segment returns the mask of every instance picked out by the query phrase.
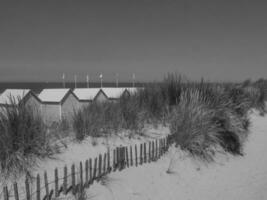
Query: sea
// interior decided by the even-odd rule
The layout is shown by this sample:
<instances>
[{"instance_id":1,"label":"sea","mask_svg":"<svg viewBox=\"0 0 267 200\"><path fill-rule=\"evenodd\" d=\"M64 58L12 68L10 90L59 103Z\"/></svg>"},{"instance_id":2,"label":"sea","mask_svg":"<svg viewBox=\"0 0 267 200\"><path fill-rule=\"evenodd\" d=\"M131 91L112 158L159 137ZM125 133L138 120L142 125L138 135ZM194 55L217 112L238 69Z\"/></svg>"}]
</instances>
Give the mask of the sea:
<instances>
[{"instance_id":1,"label":"sea","mask_svg":"<svg viewBox=\"0 0 267 200\"><path fill-rule=\"evenodd\" d=\"M36 93L39 93L42 89L51 88L63 88L63 83L61 82L0 82L0 93L1 93L6 89L30 89ZM128 82L123 82L119 83L118 87L133 87L133 84ZM90 88L98 88L100 87L100 83L98 82L90 82L89 85ZM115 83L108 82L104 82L102 86L103 87L117 87ZM73 82L66 82L65 84L65 88L69 88L74 89L75 87L75 83ZM77 88L87 88L87 84L84 82L77 82L76 85ZM141 83L139 82L134 84L135 87L142 87L146 84L145 83Z\"/></svg>"}]
</instances>

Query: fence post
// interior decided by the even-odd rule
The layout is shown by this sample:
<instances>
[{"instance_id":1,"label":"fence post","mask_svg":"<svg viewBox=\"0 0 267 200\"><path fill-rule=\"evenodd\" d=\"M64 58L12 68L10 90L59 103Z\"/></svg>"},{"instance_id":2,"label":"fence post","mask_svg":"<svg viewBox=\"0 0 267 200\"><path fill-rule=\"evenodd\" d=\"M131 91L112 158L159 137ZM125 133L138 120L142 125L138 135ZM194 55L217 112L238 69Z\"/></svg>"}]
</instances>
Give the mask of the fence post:
<instances>
[{"instance_id":1,"label":"fence post","mask_svg":"<svg viewBox=\"0 0 267 200\"><path fill-rule=\"evenodd\" d=\"M116 157L117 153L116 152L116 147L113 151L113 171L115 171L116 165Z\"/></svg>"},{"instance_id":2,"label":"fence post","mask_svg":"<svg viewBox=\"0 0 267 200\"><path fill-rule=\"evenodd\" d=\"M75 186L76 188L76 183L74 182L76 182L75 178L76 180L75 169L75 165L73 164L71 168L71 172L72 182L72 193L75 194L76 193Z\"/></svg>"},{"instance_id":3,"label":"fence post","mask_svg":"<svg viewBox=\"0 0 267 200\"><path fill-rule=\"evenodd\" d=\"M91 183L93 179L92 175L93 177L92 170L92 160L90 157L89 162L89 171L90 177L88 185L91 184Z\"/></svg>"},{"instance_id":4,"label":"fence post","mask_svg":"<svg viewBox=\"0 0 267 200\"><path fill-rule=\"evenodd\" d=\"M165 152L167 152L168 146L168 141L166 136L165 141L166 139L166 145Z\"/></svg>"},{"instance_id":5,"label":"fence post","mask_svg":"<svg viewBox=\"0 0 267 200\"><path fill-rule=\"evenodd\" d=\"M122 170L123 166L123 147L120 147L119 150L119 170Z\"/></svg>"},{"instance_id":6,"label":"fence post","mask_svg":"<svg viewBox=\"0 0 267 200\"><path fill-rule=\"evenodd\" d=\"M56 167L54 172L55 178L55 197L58 197L58 170Z\"/></svg>"},{"instance_id":7,"label":"fence post","mask_svg":"<svg viewBox=\"0 0 267 200\"><path fill-rule=\"evenodd\" d=\"M86 160L85 165L85 185L87 188L89 181L89 162L90 161Z\"/></svg>"},{"instance_id":8,"label":"fence post","mask_svg":"<svg viewBox=\"0 0 267 200\"><path fill-rule=\"evenodd\" d=\"M40 187L40 178L39 174L37 174L36 185L36 200L41 200Z\"/></svg>"},{"instance_id":9,"label":"fence post","mask_svg":"<svg viewBox=\"0 0 267 200\"><path fill-rule=\"evenodd\" d=\"M108 174L111 170L110 159L110 150L108 150L107 159L107 172Z\"/></svg>"},{"instance_id":10,"label":"fence post","mask_svg":"<svg viewBox=\"0 0 267 200\"><path fill-rule=\"evenodd\" d=\"M126 155L126 164L129 169L129 158L128 151L128 147L125 147L126 153L125 151Z\"/></svg>"},{"instance_id":11,"label":"fence post","mask_svg":"<svg viewBox=\"0 0 267 200\"><path fill-rule=\"evenodd\" d=\"M117 156L116 165L116 169L119 168L121 160L120 154L121 152L121 148L119 147L116 148Z\"/></svg>"},{"instance_id":12,"label":"fence post","mask_svg":"<svg viewBox=\"0 0 267 200\"><path fill-rule=\"evenodd\" d=\"M146 143L144 143L144 163L148 162L147 161L146 148Z\"/></svg>"},{"instance_id":13,"label":"fence post","mask_svg":"<svg viewBox=\"0 0 267 200\"><path fill-rule=\"evenodd\" d=\"M121 164L121 170L125 168L126 164L126 158L125 153L126 147L121 147L121 159L122 157Z\"/></svg>"},{"instance_id":14,"label":"fence post","mask_svg":"<svg viewBox=\"0 0 267 200\"><path fill-rule=\"evenodd\" d=\"M102 169L101 171L102 167L102 156L100 153L99 158L98 162L99 164L98 169L99 167L98 171L99 173L98 174L98 178L100 178L102 174Z\"/></svg>"},{"instance_id":15,"label":"fence post","mask_svg":"<svg viewBox=\"0 0 267 200\"><path fill-rule=\"evenodd\" d=\"M93 183L96 178L97 174L97 156L94 161L94 169L92 183Z\"/></svg>"},{"instance_id":16,"label":"fence post","mask_svg":"<svg viewBox=\"0 0 267 200\"><path fill-rule=\"evenodd\" d=\"M132 150L132 146L130 146L130 166L133 166L133 157Z\"/></svg>"},{"instance_id":17,"label":"fence post","mask_svg":"<svg viewBox=\"0 0 267 200\"><path fill-rule=\"evenodd\" d=\"M137 145L135 145L135 162L136 168L138 166L138 162L137 149Z\"/></svg>"},{"instance_id":18,"label":"fence post","mask_svg":"<svg viewBox=\"0 0 267 200\"><path fill-rule=\"evenodd\" d=\"M47 173L45 170L44 175L45 187L46 193L46 197L49 198L49 187L48 182Z\"/></svg>"},{"instance_id":19,"label":"fence post","mask_svg":"<svg viewBox=\"0 0 267 200\"><path fill-rule=\"evenodd\" d=\"M26 199L29 200L31 199L30 192L30 188L28 178L27 176L25 182L26 195Z\"/></svg>"},{"instance_id":20,"label":"fence post","mask_svg":"<svg viewBox=\"0 0 267 200\"><path fill-rule=\"evenodd\" d=\"M158 159L158 148L159 150L158 145L158 140L156 138L156 151L155 149L156 155L155 156L157 161Z\"/></svg>"},{"instance_id":21,"label":"fence post","mask_svg":"<svg viewBox=\"0 0 267 200\"><path fill-rule=\"evenodd\" d=\"M18 189L16 181L13 185L14 189L15 200L19 200Z\"/></svg>"},{"instance_id":22,"label":"fence post","mask_svg":"<svg viewBox=\"0 0 267 200\"><path fill-rule=\"evenodd\" d=\"M9 195L7 186L6 185L3 189L4 195L4 200L9 200Z\"/></svg>"},{"instance_id":23,"label":"fence post","mask_svg":"<svg viewBox=\"0 0 267 200\"><path fill-rule=\"evenodd\" d=\"M165 147L164 138L162 138L162 154L166 153L165 152Z\"/></svg>"},{"instance_id":24,"label":"fence post","mask_svg":"<svg viewBox=\"0 0 267 200\"><path fill-rule=\"evenodd\" d=\"M155 155L155 151L154 153L155 149L154 141L152 141L152 161L154 161Z\"/></svg>"},{"instance_id":25,"label":"fence post","mask_svg":"<svg viewBox=\"0 0 267 200\"><path fill-rule=\"evenodd\" d=\"M142 157L143 149L143 144L140 144L140 165L144 164L143 163Z\"/></svg>"},{"instance_id":26,"label":"fence post","mask_svg":"<svg viewBox=\"0 0 267 200\"><path fill-rule=\"evenodd\" d=\"M64 169L64 173L63 186L63 191L66 196L67 192L67 186L68 188L67 181L67 175L68 177L67 172L67 166L65 166Z\"/></svg>"},{"instance_id":27,"label":"fence post","mask_svg":"<svg viewBox=\"0 0 267 200\"><path fill-rule=\"evenodd\" d=\"M162 157L163 153L163 139L161 138L160 142L161 140L161 149L160 152Z\"/></svg>"},{"instance_id":28,"label":"fence post","mask_svg":"<svg viewBox=\"0 0 267 200\"><path fill-rule=\"evenodd\" d=\"M148 154L148 161L150 164L151 160L151 141L149 141L149 145Z\"/></svg>"},{"instance_id":29,"label":"fence post","mask_svg":"<svg viewBox=\"0 0 267 200\"><path fill-rule=\"evenodd\" d=\"M165 154L164 153L164 140L165 139L161 138L161 155Z\"/></svg>"},{"instance_id":30,"label":"fence post","mask_svg":"<svg viewBox=\"0 0 267 200\"><path fill-rule=\"evenodd\" d=\"M80 163L80 183L81 189L83 186L83 165L81 161Z\"/></svg>"},{"instance_id":31,"label":"fence post","mask_svg":"<svg viewBox=\"0 0 267 200\"><path fill-rule=\"evenodd\" d=\"M104 159L103 170L103 174L107 173L106 172L106 163L107 157L107 153L104 153Z\"/></svg>"}]
</instances>

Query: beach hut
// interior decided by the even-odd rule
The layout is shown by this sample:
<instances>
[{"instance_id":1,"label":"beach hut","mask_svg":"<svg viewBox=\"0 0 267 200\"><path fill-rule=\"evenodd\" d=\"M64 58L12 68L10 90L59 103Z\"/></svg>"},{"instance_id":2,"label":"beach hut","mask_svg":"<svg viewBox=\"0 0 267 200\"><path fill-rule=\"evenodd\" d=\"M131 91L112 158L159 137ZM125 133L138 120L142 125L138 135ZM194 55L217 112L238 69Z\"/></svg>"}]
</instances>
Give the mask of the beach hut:
<instances>
[{"instance_id":1,"label":"beach hut","mask_svg":"<svg viewBox=\"0 0 267 200\"><path fill-rule=\"evenodd\" d=\"M71 120L74 112L79 109L80 105L79 106L79 101L75 94L69 89L43 89L39 95L39 99L42 101L42 105L41 110L42 110L42 114L46 122L48 123L56 121L65 120Z\"/></svg>"},{"instance_id":2,"label":"beach hut","mask_svg":"<svg viewBox=\"0 0 267 200\"><path fill-rule=\"evenodd\" d=\"M127 88L110 88L106 87L108 88L101 88L106 95L108 97L109 101L115 102L119 100L120 97L124 96L128 96L130 95L128 90L125 89Z\"/></svg>"},{"instance_id":3,"label":"beach hut","mask_svg":"<svg viewBox=\"0 0 267 200\"><path fill-rule=\"evenodd\" d=\"M108 98L104 92L101 89L97 88L77 88L73 90L73 92L77 97L78 98L80 103L80 107L88 106L91 102L96 102L100 103L104 102L108 100Z\"/></svg>"},{"instance_id":4,"label":"beach hut","mask_svg":"<svg viewBox=\"0 0 267 200\"><path fill-rule=\"evenodd\" d=\"M9 107L11 108L15 106L19 106L20 104L25 103L25 105L30 107L38 111L40 110L41 102L39 98L29 89L6 89L0 96L0 107Z\"/></svg>"}]
</instances>

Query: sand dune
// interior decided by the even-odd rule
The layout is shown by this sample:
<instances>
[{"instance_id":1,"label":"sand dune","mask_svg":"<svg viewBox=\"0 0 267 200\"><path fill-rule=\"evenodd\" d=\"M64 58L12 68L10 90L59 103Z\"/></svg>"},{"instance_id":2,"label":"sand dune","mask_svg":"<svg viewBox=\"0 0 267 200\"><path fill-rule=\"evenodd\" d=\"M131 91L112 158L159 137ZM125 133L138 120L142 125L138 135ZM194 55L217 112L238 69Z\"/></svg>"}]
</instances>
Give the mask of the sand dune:
<instances>
[{"instance_id":1,"label":"sand dune","mask_svg":"<svg viewBox=\"0 0 267 200\"><path fill-rule=\"evenodd\" d=\"M196 161L188 156L182 151L172 148L169 153L157 162L139 167L127 169L121 172L117 172L109 175L105 185L95 184L87 190L87 194L95 199L116 199L147 200L151 199L156 200L175 200L179 199L188 200L192 200L196 199L201 200L235 200L239 199L246 200L256 199L254 200L267 199L267 157L265 154L267 151L267 117L262 117L253 112L250 116L252 124L251 132L244 148L244 156L236 157L228 155L218 155L215 163L206 166ZM171 163L171 173L166 173Z\"/></svg>"}]
</instances>

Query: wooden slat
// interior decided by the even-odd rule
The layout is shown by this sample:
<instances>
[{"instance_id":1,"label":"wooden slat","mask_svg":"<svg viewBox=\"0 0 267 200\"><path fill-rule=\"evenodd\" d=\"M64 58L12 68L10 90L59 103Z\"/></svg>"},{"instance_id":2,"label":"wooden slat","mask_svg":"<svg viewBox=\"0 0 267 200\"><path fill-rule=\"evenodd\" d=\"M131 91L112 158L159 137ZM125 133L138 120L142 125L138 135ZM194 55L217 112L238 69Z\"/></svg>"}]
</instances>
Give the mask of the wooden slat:
<instances>
[{"instance_id":1,"label":"wooden slat","mask_svg":"<svg viewBox=\"0 0 267 200\"><path fill-rule=\"evenodd\" d=\"M117 155L116 158L117 158L116 163L116 169L119 168L120 168L121 156L120 158L121 150L120 149L122 148L117 147L116 150Z\"/></svg>"},{"instance_id":2,"label":"wooden slat","mask_svg":"<svg viewBox=\"0 0 267 200\"><path fill-rule=\"evenodd\" d=\"M19 200L18 187L16 181L13 185L14 191L15 200Z\"/></svg>"},{"instance_id":3,"label":"wooden slat","mask_svg":"<svg viewBox=\"0 0 267 200\"><path fill-rule=\"evenodd\" d=\"M144 163L148 162L147 161L146 148L146 143L144 143Z\"/></svg>"},{"instance_id":4,"label":"wooden slat","mask_svg":"<svg viewBox=\"0 0 267 200\"><path fill-rule=\"evenodd\" d=\"M148 154L148 161L150 164L151 160L151 141L149 141L149 145Z\"/></svg>"},{"instance_id":5,"label":"wooden slat","mask_svg":"<svg viewBox=\"0 0 267 200\"><path fill-rule=\"evenodd\" d=\"M75 194L76 192L76 178L75 169L75 165L73 164L71 168L71 172L72 182L72 193Z\"/></svg>"},{"instance_id":6,"label":"wooden slat","mask_svg":"<svg viewBox=\"0 0 267 200\"><path fill-rule=\"evenodd\" d=\"M90 185L93 179L93 175L92 166L92 160L90 157L89 162L89 174L90 176L89 183Z\"/></svg>"},{"instance_id":7,"label":"wooden slat","mask_svg":"<svg viewBox=\"0 0 267 200\"><path fill-rule=\"evenodd\" d=\"M140 165L144 164L143 163L143 156L142 158L143 154L143 144L140 144Z\"/></svg>"},{"instance_id":8,"label":"wooden slat","mask_svg":"<svg viewBox=\"0 0 267 200\"><path fill-rule=\"evenodd\" d=\"M133 166L133 157L132 146L130 146L130 165Z\"/></svg>"},{"instance_id":9,"label":"wooden slat","mask_svg":"<svg viewBox=\"0 0 267 200\"><path fill-rule=\"evenodd\" d=\"M103 174L107 173L106 172L106 167L107 157L107 153L104 154L103 165Z\"/></svg>"},{"instance_id":10,"label":"wooden slat","mask_svg":"<svg viewBox=\"0 0 267 200\"><path fill-rule=\"evenodd\" d=\"M115 170L116 166L116 157L117 153L115 148L113 151L113 169L115 172L116 168Z\"/></svg>"},{"instance_id":11,"label":"wooden slat","mask_svg":"<svg viewBox=\"0 0 267 200\"><path fill-rule=\"evenodd\" d=\"M152 141L152 151L151 155L152 159L151 157L152 161L154 161L155 157L155 151L154 153L155 148L154 141Z\"/></svg>"},{"instance_id":12,"label":"wooden slat","mask_svg":"<svg viewBox=\"0 0 267 200\"><path fill-rule=\"evenodd\" d=\"M83 165L81 161L80 163L80 184L82 188L83 186Z\"/></svg>"},{"instance_id":13,"label":"wooden slat","mask_svg":"<svg viewBox=\"0 0 267 200\"><path fill-rule=\"evenodd\" d=\"M4 200L9 200L9 195L7 186L6 185L3 189L4 195Z\"/></svg>"},{"instance_id":14,"label":"wooden slat","mask_svg":"<svg viewBox=\"0 0 267 200\"><path fill-rule=\"evenodd\" d=\"M26 177L25 182L26 196L26 198L27 200L31 200L30 189L28 177Z\"/></svg>"},{"instance_id":15,"label":"wooden slat","mask_svg":"<svg viewBox=\"0 0 267 200\"><path fill-rule=\"evenodd\" d=\"M101 177L102 173L102 155L101 154L99 155L98 164L99 164L98 167L98 177Z\"/></svg>"},{"instance_id":16,"label":"wooden slat","mask_svg":"<svg viewBox=\"0 0 267 200\"><path fill-rule=\"evenodd\" d=\"M137 149L137 145L135 145L135 162L136 168L138 165L138 156Z\"/></svg>"},{"instance_id":17,"label":"wooden slat","mask_svg":"<svg viewBox=\"0 0 267 200\"><path fill-rule=\"evenodd\" d=\"M94 169L92 182L96 179L97 173L97 156L94 161Z\"/></svg>"},{"instance_id":18,"label":"wooden slat","mask_svg":"<svg viewBox=\"0 0 267 200\"><path fill-rule=\"evenodd\" d=\"M47 173L45 170L44 175L45 186L46 194L47 198L49 195L49 187L48 182Z\"/></svg>"},{"instance_id":19,"label":"wooden slat","mask_svg":"<svg viewBox=\"0 0 267 200\"><path fill-rule=\"evenodd\" d=\"M89 162L90 161L86 160L85 165L85 182L86 188L88 186L89 182Z\"/></svg>"},{"instance_id":20,"label":"wooden slat","mask_svg":"<svg viewBox=\"0 0 267 200\"><path fill-rule=\"evenodd\" d=\"M128 147L125 147L126 161L126 165L129 169L129 158L128 151Z\"/></svg>"},{"instance_id":21,"label":"wooden slat","mask_svg":"<svg viewBox=\"0 0 267 200\"><path fill-rule=\"evenodd\" d=\"M156 140L155 147L156 147L155 152L155 157L157 161L158 158L158 140Z\"/></svg>"},{"instance_id":22,"label":"wooden slat","mask_svg":"<svg viewBox=\"0 0 267 200\"><path fill-rule=\"evenodd\" d=\"M40 185L40 177L38 173L36 180L36 200L41 200L41 196Z\"/></svg>"},{"instance_id":23,"label":"wooden slat","mask_svg":"<svg viewBox=\"0 0 267 200\"><path fill-rule=\"evenodd\" d=\"M55 178L55 197L58 197L59 194L58 193L59 188L58 181L58 169L56 168L54 172Z\"/></svg>"},{"instance_id":24,"label":"wooden slat","mask_svg":"<svg viewBox=\"0 0 267 200\"><path fill-rule=\"evenodd\" d=\"M68 185L67 178L68 180L67 176L68 176L67 172L68 174L67 170L67 166L65 166L64 168L64 172L63 187L63 191L66 196L67 192Z\"/></svg>"},{"instance_id":25,"label":"wooden slat","mask_svg":"<svg viewBox=\"0 0 267 200\"><path fill-rule=\"evenodd\" d=\"M111 166L110 163L110 150L108 150L107 157L107 164L108 174L110 171Z\"/></svg>"}]
</instances>

